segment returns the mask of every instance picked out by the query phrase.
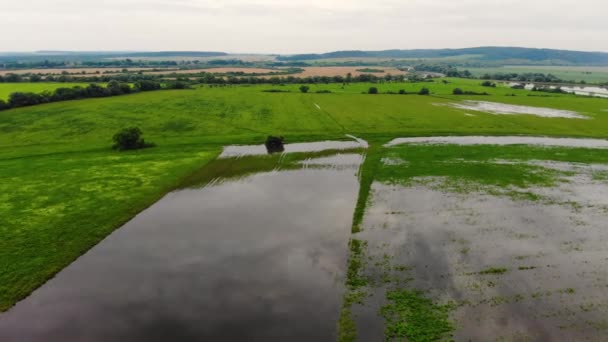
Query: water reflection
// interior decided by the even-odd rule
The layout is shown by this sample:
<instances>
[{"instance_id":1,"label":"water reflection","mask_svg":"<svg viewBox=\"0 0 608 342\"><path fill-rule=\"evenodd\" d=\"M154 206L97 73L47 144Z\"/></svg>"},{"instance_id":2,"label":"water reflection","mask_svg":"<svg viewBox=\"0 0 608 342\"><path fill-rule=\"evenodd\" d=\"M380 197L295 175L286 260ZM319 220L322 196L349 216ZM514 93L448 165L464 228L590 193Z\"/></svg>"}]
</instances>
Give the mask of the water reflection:
<instances>
[{"instance_id":1,"label":"water reflection","mask_svg":"<svg viewBox=\"0 0 608 342\"><path fill-rule=\"evenodd\" d=\"M367 148L368 146L366 141L351 136L347 136L356 140L346 141L324 141L305 143L301 143L285 144L283 151L272 151L275 152L295 153L310 152L316 152L330 150L345 150L361 148ZM226 146L219 158L226 158L250 156L258 156L265 155L271 152L266 145L235 145L231 146Z\"/></svg>"},{"instance_id":2,"label":"water reflection","mask_svg":"<svg viewBox=\"0 0 608 342\"><path fill-rule=\"evenodd\" d=\"M514 136L438 136L434 137L424 137L396 138L384 146L389 147L404 144L444 144L467 145L533 145L540 146L563 147L594 148L608 148L608 140L600 139L557 138L545 137Z\"/></svg>"},{"instance_id":3,"label":"water reflection","mask_svg":"<svg viewBox=\"0 0 608 342\"><path fill-rule=\"evenodd\" d=\"M588 119L591 119L589 117L573 111L549 108L507 104L495 102L466 100L458 103L450 103L449 106L460 109L482 112L499 115L519 115L524 114L550 118Z\"/></svg>"},{"instance_id":4,"label":"water reflection","mask_svg":"<svg viewBox=\"0 0 608 342\"><path fill-rule=\"evenodd\" d=\"M8 312L0 315L0 341L7 341L272 341L333 341L341 303L351 219L358 190L357 173L358 165L336 168L314 168L260 173L241 179L215 183L201 189L186 189L171 193L118 230Z\"/></svg>"},{"instance_id":5,"label":"water reflection","mask_svg":"<svg viewBox=\"0 0 608 342\"><path fill-rule=\"evenodd\" d=\"M608 207L608 184L593 179L594 166L573 165L569 170L577 172L558 187L532 190L547 197L547 203L522 201L474 192L452 193L425 185L400 186L374 183L372 204L366 214L363 232L357 236L368 243L366 273L375 280L364 305L356 308L361 340L382 340L383 330L382 320L376 314L385 302L385 291L393 287L423 290L426 296L440 303L453 302L458 304L452 313L456 329L453 339L457 341L606 341L606 319L608 304L606 259L608 235L605 228L605 214ZM482 270L504 268L504 272L481 274ZM408 266L406 271L396 271L390 267ZM559 204L568 201L576 206Z\"/></svg>"}]
</instances>

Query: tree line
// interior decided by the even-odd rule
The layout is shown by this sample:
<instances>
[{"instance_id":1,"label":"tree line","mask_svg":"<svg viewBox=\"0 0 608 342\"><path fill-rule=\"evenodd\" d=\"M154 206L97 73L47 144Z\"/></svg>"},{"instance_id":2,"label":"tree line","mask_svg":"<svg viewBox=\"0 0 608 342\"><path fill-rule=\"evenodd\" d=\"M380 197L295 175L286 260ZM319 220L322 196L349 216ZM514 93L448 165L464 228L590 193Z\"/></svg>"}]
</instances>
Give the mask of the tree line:
<instances>
[{"instance_id":1,"label":"tree line","mask_svg":"<svg viewBox=\"0 0 608 342\"><path fill-rule=\"evenodd\" d=\"M58 88L52 91L46 91L41 93L25 92L15 92L10 94L8 101L0 100L0 110L36 105L46 103L81 99L117 96L129 94L136 92L151 91L163 89L183 89L188 88L187 84L180 82L175 82L164 84L164 85L159 82L147 80L143 80L134 84L133 87L127 83L123 83L115 81L111 81L105 87L98 84L91 84L85 87L78 86L70 88L66 87Z\"/></svg>"}]
</instances>

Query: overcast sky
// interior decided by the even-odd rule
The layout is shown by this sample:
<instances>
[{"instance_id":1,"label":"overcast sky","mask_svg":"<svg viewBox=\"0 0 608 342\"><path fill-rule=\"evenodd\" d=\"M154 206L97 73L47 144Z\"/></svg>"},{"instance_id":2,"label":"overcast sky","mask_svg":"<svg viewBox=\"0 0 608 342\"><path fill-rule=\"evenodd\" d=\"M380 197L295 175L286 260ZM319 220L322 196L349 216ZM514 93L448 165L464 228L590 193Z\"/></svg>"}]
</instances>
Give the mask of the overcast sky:
<instances>
[{"instance_id":1,"label":"overcast sky","mask_svg":"<svg viewBox=\"0 0 608 342\"><path fill-rule=\"evenodd\" d=\"M0 0L0 51L69 50L182 50L275 53L323 52L350 49L366 50L489 46L522 46L597 51L608 51L608 0L336 0L32 0Z\"/></svg>"}]
</instances>

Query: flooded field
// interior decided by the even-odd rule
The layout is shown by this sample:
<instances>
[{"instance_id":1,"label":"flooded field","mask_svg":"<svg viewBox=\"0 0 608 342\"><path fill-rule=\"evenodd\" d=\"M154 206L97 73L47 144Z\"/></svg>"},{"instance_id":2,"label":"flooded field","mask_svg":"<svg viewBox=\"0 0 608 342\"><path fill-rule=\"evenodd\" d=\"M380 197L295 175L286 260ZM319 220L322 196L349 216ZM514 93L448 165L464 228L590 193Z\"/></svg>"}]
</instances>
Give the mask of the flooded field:
<instances>
[{"instance_id":1,"label":"flooded field","mask_svg":"<svg viewBox=\"0 0 608 342\"><path fill-rule=\"evenodd\" d=\"M539 148L520 146L426 146L404 145L389 148L373 185L361 232L354 235L359 245L364 246L357 257L360 263L358 272L360 301L352 305L359 340L372 341L387 339L479 341L605 341L608 334L608 236L605 223L608 212L608 161L603 156L600 163L585 162L586 157L577 158L582 154L601 156L602 150Z\"/></svg>"},{"instance_id":2,"label":"flooded field","mask_svg":"<svg viewBox=\"0 0 608 342\"><path fill-rule=\"evenodd\" d=\"M604 87L592 86L558 86L562 91L573 94L584 96L608 98L608 89ZM515 82L511 82L507 84L510 87L523 85L525 90L530 90L534 89L537 85L532 83L526 84L519 83ZM557 86L548 86L549 89L557 89Z\"/></svg>"},{"instance_id":3,"label":"flooded field","mask_svg":"<svg viewBox=\"0 0 608 342\"><path fill-rule=\"evenodd\" d=\"M533 115L542 117L555 118L586 119L591 119L589 117L577 112L572 111L540 107L535 107L519 105L515 105L484 101L471 101L467 100L459 103L451 103L450 106L461 109L482 112L499 115L520 115L522 114Z\"/></svg>"},{"instance_id":4,"label":"flooded field","mask_svg":"<svg viewBox=\"0 0 608 342\"><path fill-rule=\"evenodd\" d=\"M383 146L351 136L352 141L331 141L285 145L284 153L269 154L265 146L227 146L222 155L185 180L183 185L134 218L6 313L0 314L0 341L150 341L179 340L294 341L469 340L532 341L575 340L604 341L608 335L608 234L605 223L608 212L608 140L512 136L495 137L483 136L397 138Z\"/></svg>"},{"instance_id":5,"label":"flooded field","mask_svg":"<svg viewBox=\"0 0 608 342\"><path fill-rule=\"evenodd\" d=\"M603 148L608 148L608 140L600 139L553 138L545 137L510 136L447 136L443 137L426 137L398 138L388 143L387 147L405 144L445 144L468 145L533 145L542 146L565 147Z\"/></svg>"},{"instance_id":6,"label":"flooded field","mask_svg":"<svg viewBox=\"0 0 608 342\"><path fill-rule=\"evenodd\" d=\"M189 187L170 193L111 235L9 311L0 315L0 341L156 341L179 340L223 341L334 341L342 299L352 215L358 191L357 171L362 160L361 154L298 154L287 157L269 156L263 158L223 160L217 161L238 170L242 162L257 167L223 179L220 174L199 180L191 179Z\"/></svg>"}]
</instances>

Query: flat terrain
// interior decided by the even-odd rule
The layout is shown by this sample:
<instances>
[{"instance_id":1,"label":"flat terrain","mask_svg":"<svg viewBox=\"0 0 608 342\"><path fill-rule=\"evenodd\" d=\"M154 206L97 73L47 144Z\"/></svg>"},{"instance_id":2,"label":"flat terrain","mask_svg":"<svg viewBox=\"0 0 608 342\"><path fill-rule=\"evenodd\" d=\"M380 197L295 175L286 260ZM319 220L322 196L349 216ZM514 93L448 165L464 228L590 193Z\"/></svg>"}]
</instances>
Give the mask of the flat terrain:
<instances>
[{"instance_id":1,"label":"flat terrain","mask_svg":"<svg viewBox=\"0 0 608 342\"><path fill-rule=\"evenodd\" d=\"M374 206L383 201L400 201L411 191L420 191L430 198L439 198L441 205L427 215L448 215L451 205L460 200L441 191L457 194L483 192L479 197L472 197L471 206L491 196L513 201L499 203L516 211L523 199L544 209L550 202L540 201L555 195L546 192L555 187L567 194L563 180L576 174L534 164L534 160L607 165L606 152L561 148L549 150L514 147L471 147L463 148L383 147L390 139L411 136L449 135L524 135L608 138L608 100L563 94L552 94L511 89L505 86L483 88L478 80L445 79L432 82L363 84L313 84L308 94L301 93L297 85L275 86L270 85L215 87L202 86L194 89L151 92L108 98L61 102L0 112L0 224L3 238L0 243L0 276L0 310L6 310L139 212L181 184L183 180L219 155L223 146L235 144L261 144L269 134L285 136L288 142L345 139L345 134L352 134L367 140L371 144L361 171L361 185L353 230L364 233L384 227L369 220L386 220L389 228L402 229L405 220L399 212L406 209L418 212L418 208L397 204L388 210ZM506 114L458 107L466 101L479 101L573 112L581 117L546 117L529 114ZM159 147L133 152L120 153L111 150L111 137L117 130L130 126L140 126L147 141L155 142ZM391 299L408 299L427 305L429 300L442 307L431 306L440 335L451 332L445 312L466 312L443 309L448 302L445 297L398 292ZM462 274L478 272L470 281L476 281L489 270L520 273L519 267L539 267L541 262L509 263L502 259L489 259L488 264L467 263ZM340 324L344 341L356 330L357 308L345 306ZM552 241L538 248L544 250L569 242L563 249L578 248L578 242L565 232L572 226L561 226L563 241ZM474 235L461 237L471 243L470 250L483 261L490 246L476 247ZM354 237L351 242L351 266L357 255L369 250L352 241L367 241L370 236ZM397 289L439 289L443 283L431 281ZM451 96L455 87L474 92L489 92L487 96ZM405 258L396 266L403 271L421 265L418 260ZM570 284L549 291L566 296L572 287L576 293L585 291ZM560 259L550 259L548 264L558 266L549 276L564 274ZM525 234L526 223L516 229L499 231L507 236ZM394 198L383 195L388 186L406 195ZM349 265L347 284L360 284L352 278L365 268L352 271ZM432 182L438 177L457 181L439 184L440 194ZM402 313L389 306L388 324ZM591 174L585 181L601 181L605 175L601 172ZM451 274L454 263L432 276ZM415 95L423 87L430 88L431 96ZM505 296L488 290L484 299ZM371 95L366 93L373 85L383 94ZM585 305L584 299L577 297L569 305ZM589 221L590 231L597 233L599 225ZM571 215L565 203L558 213ZM597 259L587 258L591 266L596 267ZM508 296L529 295L518 290ZM546 232L534 232L540 241ZM386 93L406 90L407 95ZM489 214L483 220L499 220ZM457 336L471 336L466 332L456 332ZM487 279L501 286L500 279ZM459 184L474 184L470 187L455 187ZM431 226L430 221L419 221L425 226ZM601 200L592 205L601 209ZM449 224L442 232L449 234ZM354 303L348 296L344 303ZM590 320L601 323L594 315ZM469 303L457 302L463 308Z\"/></svg>"},{"instance_id":2,"label":"flat terrain","mask_svg":"<svg viewBox=\"0 0 608 342\"><path fill-rule=\"evenodd\" d=\"M52 91L57 88L68 87L82 86L84 87L88 85L88 83L53 83L45 82L43 83L0 83L0 100L7 100L10 94L14 92L27 92L40 93L46 91Z\"/></svg>"},{"instance_id":3,"label":"flat terrain","mask_svg":"<svg viewBox=\"0 0 608 342\"><path fill-rule=\"evenodd\" d=\"M389 74L394 75L403 75L407 73L396 68L390 67L376 67L356 66L352 67L348 66L343 67L341 66L329 66L325 67L304 67L304 72L293 75L298 77L321 76L341 76L345 77L349 73L353 76L358 76L362 74L368 74L377 76L381 77ZM383 72L365 72L359 71L367 68L383 70Z\"/></svg>"}]
</instances>

